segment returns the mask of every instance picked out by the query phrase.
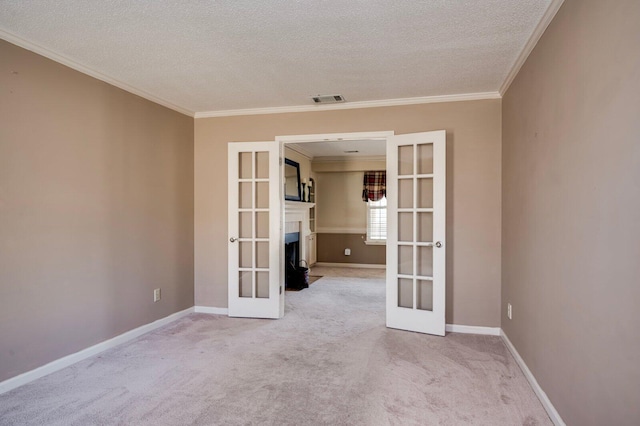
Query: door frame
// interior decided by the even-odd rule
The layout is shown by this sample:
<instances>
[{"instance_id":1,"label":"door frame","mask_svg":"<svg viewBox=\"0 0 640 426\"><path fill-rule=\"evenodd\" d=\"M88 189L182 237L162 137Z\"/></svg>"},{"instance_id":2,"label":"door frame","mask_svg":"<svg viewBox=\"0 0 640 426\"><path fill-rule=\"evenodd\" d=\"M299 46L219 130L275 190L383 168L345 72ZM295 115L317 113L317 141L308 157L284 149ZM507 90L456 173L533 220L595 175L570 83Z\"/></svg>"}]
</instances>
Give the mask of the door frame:
<instances>
[{"instance_id":1,"label":"door frame","mask_svg":"<svg viewBox=\"0 0 640 426\"><path fill-rule=\"evenodd\" d=\"M279 143L281 155L284 158L284 148L286 143L307 143L329 141L341 141L367 139L377 139L385 141L385 147L388 143L388 138L396 135L394 131L373 131L369 132L359 132L337 133L312 134L276 136L275 141ZM286 219L285 202L284 197L281 197L281 221L284 225ZM281 317L285 315L284 308L284 295L287 291L283 291L282 298L281 313ZM284 173L281 171L280 182L280 187L283 187L284 181ZM283 242L285 230L283 225L281 233ZM280 278L281 282L284 278L283 274Z\"/></svg>"}]
</instances>

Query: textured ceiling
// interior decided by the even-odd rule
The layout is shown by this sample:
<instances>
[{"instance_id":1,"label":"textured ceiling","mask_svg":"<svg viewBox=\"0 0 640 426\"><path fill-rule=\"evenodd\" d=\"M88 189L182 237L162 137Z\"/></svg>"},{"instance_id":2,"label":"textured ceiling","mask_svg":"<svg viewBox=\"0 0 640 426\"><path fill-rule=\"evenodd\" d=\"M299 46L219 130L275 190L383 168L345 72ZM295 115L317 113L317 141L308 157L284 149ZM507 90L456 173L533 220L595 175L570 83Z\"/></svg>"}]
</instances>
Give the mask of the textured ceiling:
<instances>
[{"instance_id":1,"label":"textured ceiling","mask_svg":"<svg viewBox=\"0 0 640 426\"><path fill-rule=\"evenodd\" d=\"M166 0L66 0L48 1L0 0L0 31L50 51L64 58L184 109L195 112L304 105L310 105L309 95L340 93L350 102L489 92L497 92L552 0L323 0L230 0L226 1Z\"/></svg>"},{"instance_id":2,"label":"textured ceiling","mask_svg":"<svg viewBox=\"0 0 640 426\"><path fill-rule=\"evenodd\" d=\"M297 151L312 158L327 157L344 157L342 156L357 157L386 156L386 139L372 139L362 140L345 140L297 143L290 143L286 145Z\"/></svg>"}]
</instances>

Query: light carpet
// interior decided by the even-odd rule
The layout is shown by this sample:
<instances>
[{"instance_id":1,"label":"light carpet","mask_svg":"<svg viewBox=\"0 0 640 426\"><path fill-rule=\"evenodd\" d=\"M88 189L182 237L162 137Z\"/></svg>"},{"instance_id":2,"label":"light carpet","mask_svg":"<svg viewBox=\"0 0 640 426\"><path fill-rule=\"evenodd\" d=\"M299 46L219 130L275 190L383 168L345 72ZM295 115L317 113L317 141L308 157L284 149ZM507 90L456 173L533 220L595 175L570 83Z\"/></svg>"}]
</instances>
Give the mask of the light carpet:
<instances>
[{"instance_id":1,"label":"light carpet","mask_svg":"<svg viewBox=\"0 0 640 426\"><path fill-rule=\"evenodd\" d=\"M450 333L445 338L389 329L384 326L384 280L324 277L306 290L287 294L286 317L280 320L234 319L223 316L193 314L139 338L0 396L0 425L420 425L551 425L550 420L507 349L498 337Z\"/></svg>"}]
</instances>

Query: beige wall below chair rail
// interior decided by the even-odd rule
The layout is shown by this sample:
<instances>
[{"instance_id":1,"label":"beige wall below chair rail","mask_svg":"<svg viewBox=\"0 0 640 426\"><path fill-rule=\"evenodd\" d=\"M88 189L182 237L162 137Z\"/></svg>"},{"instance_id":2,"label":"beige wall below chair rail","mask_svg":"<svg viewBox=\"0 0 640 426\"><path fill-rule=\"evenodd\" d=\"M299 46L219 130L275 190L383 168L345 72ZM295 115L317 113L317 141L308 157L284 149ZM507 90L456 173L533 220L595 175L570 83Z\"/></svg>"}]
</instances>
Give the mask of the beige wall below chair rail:
<instances>
[{"instance_id":1,"label":"beige wall below chair rail","mask_svg":"<svg viewBox=\"0 0 640 426\"><path fill-rule=\"evenodd\" d=\"M317 236L317 261L323 263L365 264L382 265L386 265L386 245L369 245L365 244L366 234L350 233L324 233L320 232ZM350 249L350 255L345 255L345 249Z\"/></svg>"}]
</instances>

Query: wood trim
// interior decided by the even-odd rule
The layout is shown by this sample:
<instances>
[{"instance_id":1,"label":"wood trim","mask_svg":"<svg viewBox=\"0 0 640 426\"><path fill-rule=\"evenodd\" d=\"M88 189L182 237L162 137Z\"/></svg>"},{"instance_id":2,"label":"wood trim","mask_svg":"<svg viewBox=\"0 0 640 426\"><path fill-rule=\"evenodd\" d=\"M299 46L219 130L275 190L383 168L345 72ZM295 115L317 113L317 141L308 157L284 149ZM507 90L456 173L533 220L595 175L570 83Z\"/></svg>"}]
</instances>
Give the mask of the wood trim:
<instances>
[{"instance_id":1,"label":"wood trim","mask_svg":"<svg viewBox=\"0 0 640 426\"><path fill-rule=\"evenodd\" d=\"M194 116L197 119L203 118L269 114L308 112L334 110L396 106L420 104L465 101L495 99L501 99L500 92L482 92L476 93L434 96L392 99L341 103L337 104L321 105L307 105L275 107L229 110L196 112Z\"/></svg>"},{"instance_id":2,"label":"wood trim","mask_svg":"<svg viewBox=\"0 0 640 426\"><path fill-rule=\"evenodd\" d=\"M498 327L473 326L452 324L451 324L445 324L445 331L448 332L483 335L500 336L502 330Z\"/></svg>"},{"instance_id":3,"label":"wood trim","mask_svg":"<svg viewBox=\"0 0 640 426\"><path fill-rule=\"evenodd\" d=\"M367 232L366 228L350 228L328 227L324 227L320 228L316 228L316 234L366 234Z\"/></svg>"},{"instance_id":4,"label":"wood trim","mask_svg":"<svg viewBox=\"0 0 640 426\"><path fill-rule=\"evenodd\" d=\"M194 308L194 312L197 313L215 314L218 315L228 315L228 308L209 307L207 306L195 306Z\"/></svg>"},{"instance_id":5,"label":"wood trim","mask_svg":"<svg viewBox=\"0 0 640 426\"><path fill-rule=\"evenodd\" d=\"M563 420L558 412L553 405L548 397L535 378L533 374L529 369L525 362L507 336L505 332L501 328L501 336L505 344L513 356L516 362L522 371L525 377L533 389L536 395L545 409L551 420L556 426L566 426L566 424Z\"/></svg>"}]
</instances>

